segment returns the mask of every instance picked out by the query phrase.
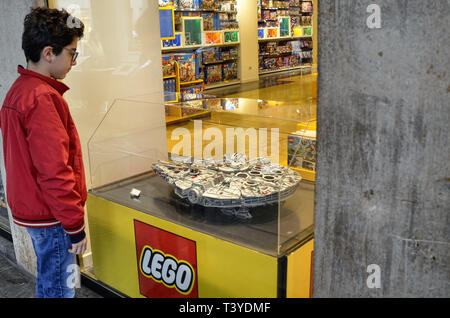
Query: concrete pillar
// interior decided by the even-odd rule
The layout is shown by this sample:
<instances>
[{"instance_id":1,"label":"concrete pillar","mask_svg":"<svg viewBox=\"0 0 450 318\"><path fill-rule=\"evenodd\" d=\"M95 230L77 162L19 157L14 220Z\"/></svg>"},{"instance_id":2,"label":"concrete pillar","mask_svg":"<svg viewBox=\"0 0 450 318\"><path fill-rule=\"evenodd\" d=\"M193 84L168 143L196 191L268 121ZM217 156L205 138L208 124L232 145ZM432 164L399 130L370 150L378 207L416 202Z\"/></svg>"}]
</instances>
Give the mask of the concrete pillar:
<instances>
[{"instance_id":1,"label":"concrete pillar","mask_svg":"<svg viewBox=\"0 0 450 318\"><path fill-rule=\"evenodd\" d=\"M420 0L332 0L319 2L318 161L316 187L314 271L314 297L446 297L450 296L449 273L450 244L449 237L450 186L449 135L450 111L448 62L450 54L449 4L447 0L426 1ZM368 28L376 25L376 7L369 7L373 3L380 7L381 28Z\"/></svg>"},{"instance_id":2,"label":"concrete pillar","mask_svg":"<svg viewBox=\"0 0 450 318\"><path fill-rule=\"evenodd\" d=\"M0 105L1 108L6 94L12 84L18 76L17 69L17 65L26 65L25 57L21 48L21 40L23 29L23 21L25 16L30 10L30 8L39 3L34 0L18 0L14 1L4 0L0 0L0 39L0 74ZM8 208L11 232L13 238L15 255L18 265L34 275L36 274L36 259L31 241L25 228L14 225L11 216L11 212ZM2 180L2 184L6 185L2 139L0 130L0 164Z\"/></svg>"},{"instance_id":3,"label":"concrete pillar","mask_svg":"<svg viewBox=\"0 0 450 318\"><path fill-rule=\"evenodd\" d=\"M239 66L240 70L240 78L242 83L246 83L256 81L259 79L258 57L259 53L258 34L257 0L237 0L238 10L238 14L237 18L239 22L240 34L240 55L241 57Z\"/></svg>"}]
</instances>

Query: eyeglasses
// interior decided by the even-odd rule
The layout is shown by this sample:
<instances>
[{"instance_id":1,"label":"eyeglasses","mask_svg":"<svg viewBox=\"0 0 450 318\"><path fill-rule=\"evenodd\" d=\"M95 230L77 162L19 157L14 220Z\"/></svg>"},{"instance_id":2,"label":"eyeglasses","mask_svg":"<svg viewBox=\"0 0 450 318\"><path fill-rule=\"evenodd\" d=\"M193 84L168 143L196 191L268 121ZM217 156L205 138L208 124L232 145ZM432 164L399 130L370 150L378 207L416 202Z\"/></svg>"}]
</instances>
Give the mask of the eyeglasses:
<instances>
[{"instance_id":1,"label":"eyeglasses","mask_svg":"<svg viewBox=\"0 0 450 318\"><path fill-rule=\"evenodd\" d=\"M71 53L72 57L72 62L73 64L76 60L79 54L79 52L75 51L71 50L73 49L64 48L63 49L67 50Z\"/></svg>"}]
</instances>

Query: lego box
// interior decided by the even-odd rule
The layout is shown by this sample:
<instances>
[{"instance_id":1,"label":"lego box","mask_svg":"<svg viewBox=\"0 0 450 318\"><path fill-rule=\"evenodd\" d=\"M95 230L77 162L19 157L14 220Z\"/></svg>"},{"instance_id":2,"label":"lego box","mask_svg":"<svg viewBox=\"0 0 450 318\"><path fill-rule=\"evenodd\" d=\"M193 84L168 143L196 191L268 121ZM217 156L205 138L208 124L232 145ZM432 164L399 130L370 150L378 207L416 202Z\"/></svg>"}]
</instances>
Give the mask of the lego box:
<instances>
[{"instance_id":1,"label":"lego box","mask_svg":"<svg viewBox=\"0 0 450 318\"><path fill-rule=\"evenodd\" d=\"M214 83L222 81L222 68L223 68L222 64L217 64L213 65L210 65L205 68L205 83L208 84Z\"/></svg>"},{"instance_id":2,"label":"lego box","mask_svg":"<svg viewBox=\"0 0 450 318\"><path fill-rule=\"evenodd\" d=\"M222 42L222 33L220 32L206 32L204 33L205 37L205 40L206 44L221 44Z\"/></svg>"},{"instance_id":3,"label":"lego box","mask_svg":"<svg viewBox=\"0 0 450 318\"><path fill-rule=\"evenodd\" d=\"M175 57L179 64L180 80L182 83L185 82L189 82L197 80L199 71L198 62L196 54L188 53L183 54L179 53L181 54L176 54Z\"/></svg>"},{"instance_id":4,"label":"lego box","mask_svg":"<svg viewBox=\"0 0 450 318\"><path fill-rule=\"evenodd\" d=\"M237 79L238 73L238 69L236 61L231 63L227 63L223 64L223 75L222 77L224 81Z\"/></svg>"},{"instance_id":5,"label":"lego box","mask_svg":"<svg viewBox=\"0 0 450 318\"><path fill-rule=\"evenodd\" d=\"M163 77L173 76L176 75L175 61L175 57L171 55L165 55L167 56L162 56L162 63Z\"/></svg>"},{"instance_id":6,"label":"lego box","mask_svg":"<svg viewBox=\"0 0 450 318\"><path fill-rule=\"evenodd\" d=\"M201 53L202 59L202 63L208 64L210 63L214 63L221 60L221 58L220 49L216 47L211 47L213 48L205 48Z\"/></svg>"},{"instance_id":7,"label":"lego box","mask_svg":"<svg viewBox=\"0 0 450 318\"><path fill-rule=\"evenodd\" d=\"M316 130L300 130L288 136L288 163L291 167L300 168L307 170L314 171L316 170L316 158L317 154L316 149Z\"/></svg>"}]
</instances>

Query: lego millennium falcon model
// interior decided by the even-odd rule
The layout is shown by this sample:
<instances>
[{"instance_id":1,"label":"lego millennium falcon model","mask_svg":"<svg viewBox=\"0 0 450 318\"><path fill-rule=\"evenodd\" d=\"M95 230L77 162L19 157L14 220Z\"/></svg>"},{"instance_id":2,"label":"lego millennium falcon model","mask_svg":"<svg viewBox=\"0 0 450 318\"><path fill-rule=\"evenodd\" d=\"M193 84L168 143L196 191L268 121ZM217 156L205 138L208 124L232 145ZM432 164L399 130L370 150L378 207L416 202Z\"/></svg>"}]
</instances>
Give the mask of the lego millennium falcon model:
<instances>
[{"instance_id":1,"label":"lego millennium falcon model","mask_svg":"<svg viewBox=\"0 0 450 318\"><path fill-rule=\"evenodd\" d=\"M159 161L152 165L153 171L161 177L170 185L174 187L174 191L177 196L187 200L192 204L207 207L219 208L223 213L245 219L253 218L248 209L286 200L295 193L301 180L301 176L297 173L286 167L271 163L269 159L259 158L249 161L245 155L239 154L224 155L224 160L218 161L213 159L193 160L188 157L171 158L175 162Z\"/></svg>"}]
</instances>

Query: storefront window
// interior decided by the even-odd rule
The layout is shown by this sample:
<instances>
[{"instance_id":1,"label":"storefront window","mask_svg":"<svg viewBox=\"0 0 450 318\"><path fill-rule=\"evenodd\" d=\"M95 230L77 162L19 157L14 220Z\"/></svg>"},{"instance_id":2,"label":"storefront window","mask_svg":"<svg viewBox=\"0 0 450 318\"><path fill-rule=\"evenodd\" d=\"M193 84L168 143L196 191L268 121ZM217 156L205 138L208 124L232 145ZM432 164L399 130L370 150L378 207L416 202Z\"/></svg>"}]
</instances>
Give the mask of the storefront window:
<instances>
[{"instance_id":1,"label":"storefront window","mask_svg":"<svg viewBox=\"0 0 450 318\"><path fill-rule=\"evenodd\" d=\"M71 89L65 96L78 129L82 145L89 192L86 221L91 247L82 258L83 270L100 281L132 297L161 297L282 296L286 291L286 283L282 277L287 270L286 259L297 249L312 238L314 190L313 178L315 167L315 103L312 97L301 103L261 99L256 94L245 98L233 96L217 97L213 90L239 84L258 74L259 50L257 32L251 42L241 40L242 28L251 25L257 31L257 3L230 0L218 1L89 0L71 1L54 0L49 3L51 7L66 8L85 23L85 37L79 42L78 64L64 81ZM278 71L294 68L302 74L311 72L312 58L308 55L309 72L299 67L302 48L298 42L289 44L293 53ZM241 10L254 13L250 24L237 22ZM290 18L283 18L284 36L291 37ZM247 64L248 55L255 57L251 64Z\"/></svg>"}]
</instances>

